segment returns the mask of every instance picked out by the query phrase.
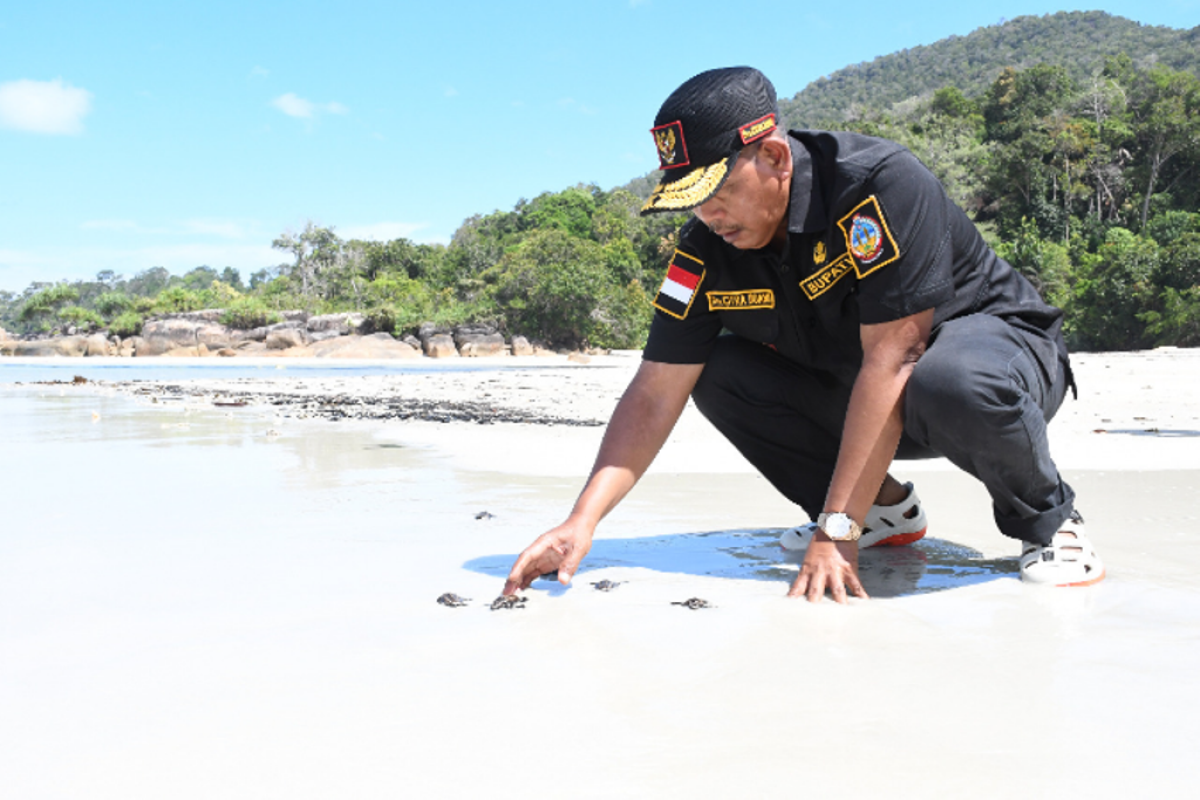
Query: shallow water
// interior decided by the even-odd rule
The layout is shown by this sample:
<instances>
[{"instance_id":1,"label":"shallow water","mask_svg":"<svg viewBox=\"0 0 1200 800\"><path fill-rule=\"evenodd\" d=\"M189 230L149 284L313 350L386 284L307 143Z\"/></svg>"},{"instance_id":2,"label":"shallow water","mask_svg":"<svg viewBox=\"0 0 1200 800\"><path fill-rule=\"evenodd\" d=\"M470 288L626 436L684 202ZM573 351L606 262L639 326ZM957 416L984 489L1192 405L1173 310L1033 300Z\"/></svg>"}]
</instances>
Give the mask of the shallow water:
<instances>
[{"instance_id":1,"label":"shallow water","mask_svg":"<svg viewBox=\"0 0 1200 800\"><path fill-rule=\"evenodd\" d=\"M34 358L0 357L0 384L70 381L77 375L93 380L107 381L212 379L282 377L312 378L484 371L519 368L524 369L554 368L524 363L507 363L493 359L482 361L471 359L440 360L430 359L402 359L384 362L370 362L354 360L254 358L225 359L221 358Z\"/></svg>"}]
</instances>

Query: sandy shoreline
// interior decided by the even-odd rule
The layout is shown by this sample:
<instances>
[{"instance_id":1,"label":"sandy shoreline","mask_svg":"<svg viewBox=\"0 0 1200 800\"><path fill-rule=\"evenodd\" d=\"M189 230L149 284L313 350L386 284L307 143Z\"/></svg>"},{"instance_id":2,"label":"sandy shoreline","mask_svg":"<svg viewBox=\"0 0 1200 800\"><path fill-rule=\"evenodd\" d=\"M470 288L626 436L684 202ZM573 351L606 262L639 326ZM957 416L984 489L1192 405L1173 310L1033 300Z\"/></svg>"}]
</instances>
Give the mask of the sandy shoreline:
<instances>
[{"instance_id":1,"label":"sandy shoreline","mask_svg":"<svg viewBox=\"0 0 1200 800\"><path fill-rule=\"evenodd\" d=\"M0 547L0 768L14 793L32 797L261 797L528 796L540 787L578 797L730 797L802 791L892 797L1186 793L1193 781L1190 748L1200 731L1200 578L1200 407L1200 350L1075 356L1080 393L1050 426L1056 457L1075 489L1111 576L1096 588L1076 591L1036 590L1014 579L1015 546L995 532L983 490L942 461L898 465L899 476L916 480L932 520L927 542L872 557L870 584L878 599L844 608L783 598L793 568L773 545L773 536L798 516L690 407L645 480L608 519L572 588L536 582L526 609L495 613L486 608L515 552L565 513L590 465L604 427L554 424L547 418L604 421L639 360L621 353L581 365L347 378L284 378L139 384L39 385L0 389L6 528ZM533 413L537 423L355 418L353 411L407 404L477 403L503 414ZM473 599L468 608L448 609L433 602L445 590ZM704 596L715 608L693 612L670 603ZM589 586L601 577L624 583L607 595ZM322 418L322 404L346 411L335 423ZM242 392L247 406L212 404Z\"/></svg>"}]
</instances>

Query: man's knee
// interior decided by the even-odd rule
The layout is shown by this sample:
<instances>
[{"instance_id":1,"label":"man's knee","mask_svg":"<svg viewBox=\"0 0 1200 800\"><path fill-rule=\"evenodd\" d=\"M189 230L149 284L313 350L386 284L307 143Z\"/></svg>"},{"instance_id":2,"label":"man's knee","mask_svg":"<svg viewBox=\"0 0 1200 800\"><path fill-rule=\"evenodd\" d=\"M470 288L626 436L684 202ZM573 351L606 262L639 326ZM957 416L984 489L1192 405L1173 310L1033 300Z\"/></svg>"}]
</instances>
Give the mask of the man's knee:
<instances>
[{"instance_id":1,"label":"man's knee","mask_svg":"<svg viewBox=\"0 0 1200 800\"><path fill-rule=\"evenodd\" d=\"M1017 420L1022 413L1022 397L1003 363L998 363L993 354L969 348L932 348L917 363L907 385L905 401L906 428L925 434L918 437L928 442L932 430L952 431L955 438L986 436L989 429L1003 428Z\"/></svg>"}]
</instances>

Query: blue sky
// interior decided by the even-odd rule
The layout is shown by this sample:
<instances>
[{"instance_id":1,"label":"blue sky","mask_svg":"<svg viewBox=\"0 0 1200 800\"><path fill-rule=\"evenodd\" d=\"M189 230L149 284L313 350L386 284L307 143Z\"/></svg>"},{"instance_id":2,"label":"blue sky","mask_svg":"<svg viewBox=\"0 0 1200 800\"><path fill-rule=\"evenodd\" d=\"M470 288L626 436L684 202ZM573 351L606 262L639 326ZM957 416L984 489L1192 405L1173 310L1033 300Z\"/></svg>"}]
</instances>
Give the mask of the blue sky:
<instances>
[{"instance_id":1,"label":"blue sky","mask_svg":"<svg viewBox=\"0 0 1200 800\"><path fill-rule=\"evenodd\" d=\"M772 78L781 96L792 96L812 80L851 64L1021 15L1096 8L1148 24L1187 28L1200 25L1200 0L1109 2L1086 6L1045 2L817 3L738 4L700 0L618 0L364 3L268 2L40 2L0 6L0 289L21 290L32 281L88 278L107 268L128 276L157 265L179 274L201 264L249 272L287 260L269 242L310 219L350 237L446 242L465 218L581 182L609 188L651 170L656 164L649 128L660 101L681 81L703 69L734 64L757 65Z\"/></svg>"}]
</instances>

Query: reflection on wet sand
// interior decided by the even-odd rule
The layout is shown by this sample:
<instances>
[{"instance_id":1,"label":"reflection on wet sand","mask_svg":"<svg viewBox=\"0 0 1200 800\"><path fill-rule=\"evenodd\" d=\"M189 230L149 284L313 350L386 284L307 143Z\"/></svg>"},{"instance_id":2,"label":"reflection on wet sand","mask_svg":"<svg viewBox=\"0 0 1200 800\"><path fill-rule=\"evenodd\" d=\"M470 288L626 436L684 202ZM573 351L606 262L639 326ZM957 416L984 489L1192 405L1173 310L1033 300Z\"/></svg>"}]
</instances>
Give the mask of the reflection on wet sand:
<instances>
[{"instance_id":1,"label":"reflection on wet sand","mask_svg":"<svg viewBox=\"0 0 1200 800\"><path fill-rule=\"evenodd\" d=\"M662 572L737 579L790 582L794 579L805 551L783 551L778 545L781 529L759 529L691 533L645 538L596 540L579 573L613 567L639 567ZM859 575L869 595L878 599L930 593L973 585L1018 573L1017 557L987 559L977 550L945 540L927 538L910 546L866 549L859 556ZM463 568L500 578L508 574L516 554L484 556L465 563Z\"/></svg>"}]
</instances>

